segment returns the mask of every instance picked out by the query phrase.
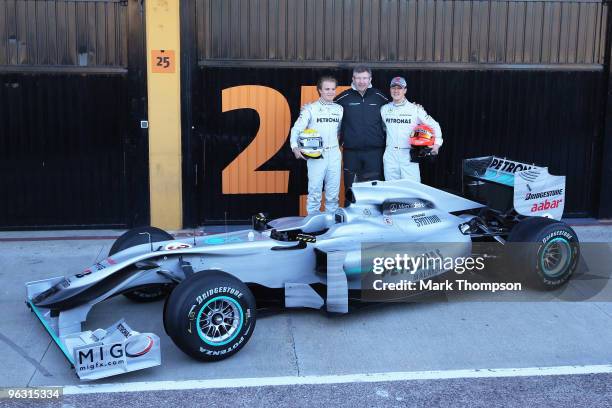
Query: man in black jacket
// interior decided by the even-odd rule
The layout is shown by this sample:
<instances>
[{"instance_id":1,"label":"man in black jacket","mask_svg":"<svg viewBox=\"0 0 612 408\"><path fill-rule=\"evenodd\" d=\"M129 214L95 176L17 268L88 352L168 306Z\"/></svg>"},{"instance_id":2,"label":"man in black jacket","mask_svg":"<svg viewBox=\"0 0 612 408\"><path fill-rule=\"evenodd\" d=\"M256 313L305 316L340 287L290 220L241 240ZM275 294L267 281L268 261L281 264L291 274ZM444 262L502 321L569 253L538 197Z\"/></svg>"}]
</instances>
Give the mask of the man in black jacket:
<instances>
[{"instance_id":1,"label":"man in black jacket","mask_svg":"<svg viewBox=\"0 0 612 408\"><path fill-rule=\"evenodd\" d=\"M344 113L341 126L341 134L343 146L344 182L345 190L350 188L356 176L359 180L381 180L383 172L383 155L386 143L380 111L381 107L389 101L382 92L372 87L371 82L372 77L371 70L364 66L354 67L351 88L343 92L336 97L334 101L344 108Z\"/></svg>"}]
</instances>

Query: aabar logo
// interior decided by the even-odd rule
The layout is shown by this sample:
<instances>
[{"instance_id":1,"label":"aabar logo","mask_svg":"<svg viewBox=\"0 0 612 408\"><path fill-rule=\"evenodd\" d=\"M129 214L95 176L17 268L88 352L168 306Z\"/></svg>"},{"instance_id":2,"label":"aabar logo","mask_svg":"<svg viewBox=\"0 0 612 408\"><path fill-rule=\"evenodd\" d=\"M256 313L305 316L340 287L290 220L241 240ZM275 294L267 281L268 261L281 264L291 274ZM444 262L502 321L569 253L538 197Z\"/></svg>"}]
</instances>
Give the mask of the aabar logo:
<instances>
[{"instance_id":1,"label":"aabar logo","mask_svg":"<svg viewBox=\"0 0 612 408\"><path fill-rule=\"evenodd\" d=\"M538 203L534 203L530 211L533 212L543 211L545 210L558 208L560 204L563 200L561 199L557 199L552 201L546 200L543 202Z\"/></svg>"}]
</instances>

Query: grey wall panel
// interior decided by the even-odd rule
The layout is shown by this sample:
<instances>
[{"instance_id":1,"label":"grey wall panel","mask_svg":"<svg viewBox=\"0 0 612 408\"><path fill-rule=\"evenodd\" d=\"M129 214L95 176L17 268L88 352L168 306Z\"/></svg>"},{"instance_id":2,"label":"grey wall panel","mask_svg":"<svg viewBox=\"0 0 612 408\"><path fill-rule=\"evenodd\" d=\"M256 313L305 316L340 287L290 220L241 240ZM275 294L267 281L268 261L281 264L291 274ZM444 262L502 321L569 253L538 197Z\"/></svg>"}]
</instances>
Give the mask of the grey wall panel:
<instances>
[{"instance_id":1,"label":"grey wall panel","mask_svg":"<svg viewBox=\"0 0 612 408\"><path fill-rule=\"evenodd\" d=\"M427 62L475 64L603 64L604 20L606 7L601 0L331 0L194 0L198 60L213 62L217 60L235 61L332 62L355 62L359 61L400 63Z\"/></svg>"},{"instance_id":2,"label":"grey wall panel","mask_svg":"<svg viewBox=\"0 0 612 408\"><path fill-rule=\"evenodd\" d=\"M107 67L127 67L127 3L120 0L0 0L0 65L23 65L42 66L57 65Z\"/></svg>"}]
</instances>

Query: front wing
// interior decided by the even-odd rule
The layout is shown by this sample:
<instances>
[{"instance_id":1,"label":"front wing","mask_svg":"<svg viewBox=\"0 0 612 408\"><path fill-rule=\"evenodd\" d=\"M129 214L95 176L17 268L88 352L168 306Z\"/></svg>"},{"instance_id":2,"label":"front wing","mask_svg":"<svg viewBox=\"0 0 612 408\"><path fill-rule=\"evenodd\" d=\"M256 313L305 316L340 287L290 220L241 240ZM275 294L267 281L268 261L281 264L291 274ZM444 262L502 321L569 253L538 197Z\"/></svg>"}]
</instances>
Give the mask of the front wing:
<instances>
[{"instance_id":1,"label":"front wing","mask_svg":"<svg viewBox=\"0 0 612 408\"><path fill-rule=\"evenodd\" d=\"M81 331L81 321L84 321L90 307L86 305L70 310L57 313L51 310L36 307L31 300L39 293L52 287L64 278L60 277L27 283L27 304L71 365L81 380L92 380L161 365L161 350L159 337L153 333L140 333L134 330L122 319L106 329L99 329L92 331Z\"/></svg>"}]
</instances>

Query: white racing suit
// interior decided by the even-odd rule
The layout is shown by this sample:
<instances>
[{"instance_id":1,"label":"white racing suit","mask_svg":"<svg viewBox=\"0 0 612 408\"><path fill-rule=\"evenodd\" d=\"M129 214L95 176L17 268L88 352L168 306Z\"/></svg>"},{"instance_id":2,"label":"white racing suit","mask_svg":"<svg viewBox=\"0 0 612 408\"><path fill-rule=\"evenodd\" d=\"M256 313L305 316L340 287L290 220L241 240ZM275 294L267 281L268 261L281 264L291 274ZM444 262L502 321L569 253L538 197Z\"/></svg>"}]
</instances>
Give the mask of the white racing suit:
<instances>
[{"instance_id":1,"label":"white racing suit","mask_svg":"<svg viewBox=\"0 0 612 408\"><path fill-rule=\"evenodd\" d=\"M415 127L421 124L429 125L435 131L435 145L441 146L443 142L441 129L440 126L420 105L409 102L406 99L398 105L391 102L385 105L381 109L381 114L384 125L386 129L386 148L383 157L384 172L385 180L394 180L408 178L420 182L420 172L418 163L411 162L410 151L410 137Z\"/></svg>"},{"instance_id":2,"label":"white racing suit","mask_svg":"<svg viewBox=\"0 0 612 408\"><path fill-rule=\"evenodd\" d=\"M320 211L323 186L325 185L326 212L334 213L338 207L342 160L338 142L338 136L344 109L338 104L331 102L325 102L320 99L318 101L304 105L299 116L291 130L290 144L292 149L298 147L298 136L306 128L314 129L318 131L323 140L323 146L322 159L307 159L308 177L308 187L307 210L308 214L314 214Z\"/></svg>"}]
</instances>

